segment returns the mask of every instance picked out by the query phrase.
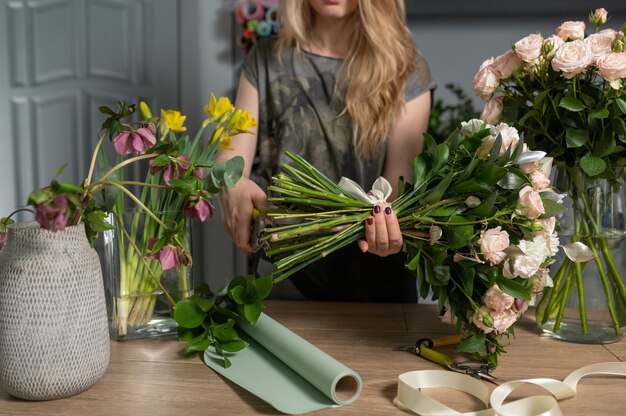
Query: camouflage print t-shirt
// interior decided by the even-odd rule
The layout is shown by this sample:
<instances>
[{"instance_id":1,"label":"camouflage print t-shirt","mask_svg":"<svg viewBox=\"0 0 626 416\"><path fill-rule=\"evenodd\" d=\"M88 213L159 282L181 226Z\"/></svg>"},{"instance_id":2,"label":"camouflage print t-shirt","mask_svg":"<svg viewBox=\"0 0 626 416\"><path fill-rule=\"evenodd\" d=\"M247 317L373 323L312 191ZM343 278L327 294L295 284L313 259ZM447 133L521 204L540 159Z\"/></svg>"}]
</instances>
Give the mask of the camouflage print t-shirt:
<instances>
[{"instance_id":1,"label":"camouflage print t-shirt","mask_svg":"<svg viewBox=\"0 0 626 416\"><path fill-rule=\"evenodd\" d=\"M336 182L343 176L354 180L367 190L382 173L385 156L384 143L373 159L366 161L356 155L351 137L352 131L349 115L343 113L345 89L335 87L335 82L343 61L306 52L299 54L292 50L285 54L280 65L274 51L276 39L266 38L259 41L248 54L243 66L244 75L258 89L260 109L257 153L250 177L265 189L282 162L291 163L284 153L290 151L303 157ZM415 277L405 269L406 253L400 253L385 257L361 252L355 242L296 272L289 280L308 299L334 301L415 302L417 298ZM406 89L405 102L410 100L435 87L425 60L420 56L416 73L411 77Z\"/></svg>"},{"instance_id":2,"label":"camouflage print t-shirt","mask_svg":"<svg viewBox=\"0 0 626 416\"><path fill-rule=\"evenodd\" d=\"M260 107L257 157L253 169L253 179L265 187L281 162L290 161L283 152L290 151L303 157L333 180L337 181L343 176L353 179L365 189L369 189L377 177L382 174L385 151L384 143L372 159L368 161L358 157L354 150L350 118L344 111L345 88L335 88L336 77L344 60L321 56L304 51L299 54L292 50L287 52L282 58L281 66L274 51L276 38L264 38L259 41L249 53L243 65L245 77L258 89ZM416 73L409 80L405 94L406 102L435 87L426 62L420 55Z\"/></svg>"}]
</instances>

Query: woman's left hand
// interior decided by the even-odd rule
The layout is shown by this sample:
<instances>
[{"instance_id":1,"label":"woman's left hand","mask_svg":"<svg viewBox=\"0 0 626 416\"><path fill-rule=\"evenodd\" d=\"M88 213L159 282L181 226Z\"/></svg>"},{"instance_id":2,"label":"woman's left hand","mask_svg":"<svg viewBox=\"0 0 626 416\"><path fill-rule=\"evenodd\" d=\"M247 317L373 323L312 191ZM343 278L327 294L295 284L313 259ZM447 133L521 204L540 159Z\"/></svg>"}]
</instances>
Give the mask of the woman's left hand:
<instances>
[{"instance_id":1,"label":"woman's left hand","mask_svg":"<svg viewBox=\"0 0 626 416\"><path fill-rule=\"evenodd\" d=\"M359 248L364 252L369 252L383 257L400 252L403 245L403 239L397 217L389 205L385 206L378 204L374 206L372 215L366 218L365 227L365 240L358 240Z\"/></svg>"}]
</instances>

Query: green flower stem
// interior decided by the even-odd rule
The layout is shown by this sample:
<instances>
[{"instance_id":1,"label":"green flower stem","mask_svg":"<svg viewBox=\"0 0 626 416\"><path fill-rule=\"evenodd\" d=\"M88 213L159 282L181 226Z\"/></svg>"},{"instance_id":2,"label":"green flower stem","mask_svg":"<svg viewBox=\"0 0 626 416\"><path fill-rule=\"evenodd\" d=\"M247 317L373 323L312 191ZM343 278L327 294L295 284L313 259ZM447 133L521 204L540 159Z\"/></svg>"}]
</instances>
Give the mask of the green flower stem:
<instances>
[{"instance_id":1,"label":"green flower stem","mask_svg":"<svg viewBox=\"0 0 626 416\"><path fill-rule=\"evenodd\" d=\"M611 252L606 239L602 238L599 241L600 248L608 268L610 274L613 278L614 287L616 287L619 292L621 301L626 305L626 288L618 270L616 266Z\"/></svg>"},{"instance_id":2,"label":"green flower stem","mask_svg":"<svg viewBox=\"0 0 626 416\"><path fill-rule=\"evenodd\" d=\"M339 225L361 221L364 219L363 215L359 216L342 216L335 219L327 220L322 223L308 223L299 227L289 229L282 231L273 231L270 236L271 238L280 240L296 236L298 235L314 233L319 231L329 229Z\"/></svg>"},{"instance_id":3,"label":"green flower stem","mask_svg":"<svg viewBox=\"0 0 626 416\"><path fill-rule=\"evenodd\" d=\"M281 246L274 245L275 248L266 251L266 255L271 256L285 252L296 250L317 244L325 240L326 238L326 234L314 239L310 239L299 243L295 242L288 242Z\"/></svg>"},{"instance_id":4,"label":"green flower stem","mask_svg":"<svg viewBox=\"0 0 626 416\"><path fill-rule=\"evenodd\" d=\"M549 294L544 295L537 306L537 309L542 311L538 316L538 317L544 325L552 315L554 311L555 306L557 303L557 298L560 291L556 289L558 289L561 285L564 278L566 274L567 269L570 263L570 259L566 258L565 259L557 271L553 280L553 286L554 287L550 288ZM544 302L546 302L547 298L547 305L544 310L541 307Z\"/></svg>"},{"instance_id":5,"label":"green flower stem","mask_svg":"<svg viewBox=\"0 0 626 416\"><path fill-rule=\"evenodd\" d=\"M580 263L574 263L578 296L579 304L579 313L581 324L582 332L585 336L588 331L588 327L587 323L585 301L585 294L584 287L582 279L582 267Z\"/></svg>"},{"instance_id":6,"label":"green flower stem","mask_svg":"<svg viewBox=\"0 0 626 416\"><path fill-rule=\"evenodd\" d=\"M325 189L320 183L310 176L288 164L284 163L280 165L284 169L289 171L292 175L296 176L299 181L305 185L306 185L321 191Z\"/></svg>"},{"instance_id":7,"label":"green flower stem","mask_svg":"<svg viewBox=\"0 0 626 416\"><path fill-rule=\"evenodd\" d=\"M169 227L165 224L149 209L131 192L126 188L124 186L120 185L116 182L103 182L111 186L117 187L119 189L123 192L132 200L143 210L156 222L161 226L166 229Z\"/></svg>"},{"instance_id":8,"label":"green flower stem","mask_svg":"<svg viewBox=\"0 0 626 416\"><path fill-rule=\"evenodd\" d=\"M613 304L613 298L612 293L605 271L604 271L602 263L595 247L594 241L590 238L587 239L589 248L591 249L594 255L594 260L599 273L606 296L607 308L611 317L616 335L619 335L621 331L619 319L616 314ZM600 240L605 240L601 236Z\"/></svg>"},{"instance_id":9,"label":"green flower stem","mask_svg":"<svg viewBox=\"0 0 626 416\"><path fill-rule=\"evenodd\" d=\"M558 332L566 308L566 304L572 289L572 281L574 280L571 275L574 271L573 265L571 263L568 269L567 277L565 280L563 287L563 294L558 305L558 310L553 328L553 332Z\"/></svg>"},{"instance_id":10,"label":"green flower stem","mask_svg":"<svg viewBox=\"0 0 626 416\"><path fill-rule=\"evenodd\" d=\"M107 180L112 174L126 166L135 162L156 157L158 155L154 153L149 153L137 156L126 159L114 166L101 177L98 182L103 182ZM89 185L85 185L86 188Z\"/></svg>"},{"instance_id":11,"label":"green flower stem","mask_svg":"<svg viewBox=\"0 0 626 416\"><path fill-rule=\"evenodd\" d=\"M88 174L83 184L86 189L91 183L99 149L110 130L106 129L99 138L97 143L92 154L92 158L89 169Z\"/></svg>"},{"instance_id":12,"label":"green flower stem","mask_svg":"<svg viewBox=\"0 0 626 416\"><path fill-rule=\"evenodd\" d=\"M277 185L275 186L269 186L267 189L284 193L284 190L295 191L303 195L307 195L312 196L329 199L329 200L339 202L345 205L352 206L369 206L370 204L351 198L339 196L326 191L319 191L313 190L294 184L290 184L284 181L277 180L273 182Z\"/></svg>"},{"instance_id":13,"label":"green flower stem","mask_svg":"<svg viewBox=\"0 0 626 416\"><path fill-rule=\"evenodd\" d=\"M313 206L326 207L331 207L340 208L345 207L345 204L338 202L312 198L306 198L284 197L271 197L266 200L271 203L272 202L285 203L283 202L292 203L305 204Z\"/></svg>"}]
</instances>

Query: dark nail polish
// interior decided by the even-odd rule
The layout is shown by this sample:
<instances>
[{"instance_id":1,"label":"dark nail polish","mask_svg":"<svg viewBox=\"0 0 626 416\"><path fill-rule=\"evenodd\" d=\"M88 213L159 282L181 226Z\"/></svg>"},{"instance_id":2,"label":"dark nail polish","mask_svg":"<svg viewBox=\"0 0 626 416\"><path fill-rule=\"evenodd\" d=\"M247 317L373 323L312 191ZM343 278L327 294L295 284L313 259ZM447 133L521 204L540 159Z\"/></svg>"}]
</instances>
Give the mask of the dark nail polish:
<instances>
[{"instance_id":1,"label":"dark nail polish","mask_svg":"<svg viewBox=\"0 0 626 416\"><path fill-rule=\"evenodd\" d=\"M392 207L387 206L385 209L385 213L386 215L390 215L392 211L391 208Z\"/></svg>"},{"instance_id":2,"label":"dark nail polish","mask_svg":"<svg viewBox=\"0 0 626 416\"><path fill-rule=\"evenodd\" d=\"M366 220L368 225L372 225L373 223L373 219L372 217L368 217Z\"/></svg>"},{"instance_id":3,"label":"dark nail polish","mask_svg":"<svg viewBox=\"0 0 626 416\"><path fill-rule=\"evenodd\" d=\"M381 210L381 207L378 205L374 206L374 210L373 208L375 214L379 214Z\"/></svg>"}]
</instances>

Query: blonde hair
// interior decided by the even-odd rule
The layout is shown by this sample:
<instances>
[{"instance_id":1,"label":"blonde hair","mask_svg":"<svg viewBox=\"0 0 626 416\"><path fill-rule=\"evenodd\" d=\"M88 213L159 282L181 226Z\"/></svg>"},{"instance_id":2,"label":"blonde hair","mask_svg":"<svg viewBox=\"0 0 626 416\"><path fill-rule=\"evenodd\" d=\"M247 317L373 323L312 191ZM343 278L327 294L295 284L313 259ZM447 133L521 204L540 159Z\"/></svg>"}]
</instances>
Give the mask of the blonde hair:
<instances>
[{"instance_id":1,"label":"blonde hair","mask_svg":"<svg viewBox=\"0 0 626 416\"><path fill-rule=\"evenodd\" d=\"M357 8L349 25L348 41L349 49L338 78L338 84L346 86L345 109L351 118L353 131L353 138L358 154L371 159L390 133L396 116L403 110L405 88L410 75L415 70L418 53L406 23L404 0L359 0ZM280 29L277 51L279 57L294 46L298 52L311 36L314 14L308 0L282 0L279 7L282 19Z\"/></svg>"}]
</instances>

